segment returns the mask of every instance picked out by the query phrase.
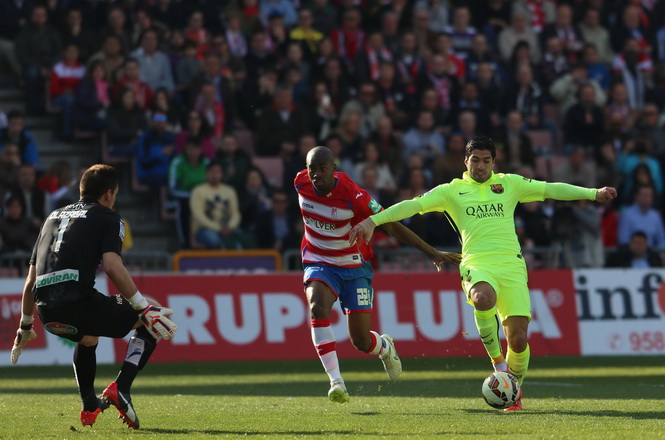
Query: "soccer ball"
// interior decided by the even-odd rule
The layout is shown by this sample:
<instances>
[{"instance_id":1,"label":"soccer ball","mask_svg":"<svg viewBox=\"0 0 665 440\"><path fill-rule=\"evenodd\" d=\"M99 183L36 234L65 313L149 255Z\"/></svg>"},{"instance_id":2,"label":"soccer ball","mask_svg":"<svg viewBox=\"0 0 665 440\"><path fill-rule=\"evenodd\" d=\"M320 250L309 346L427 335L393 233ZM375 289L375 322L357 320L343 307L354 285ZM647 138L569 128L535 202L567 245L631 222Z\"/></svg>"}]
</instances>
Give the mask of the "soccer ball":
<instances>
[{"instance_id":1,"label":"soccer ball","mask_svg":"<svg viewBox=\"0 0 665 440\"><path fill-rule=\"evenodd\" d=\"M484 399L491 407L499 409L507 408L515 404L519 397L520 391L520 386L516 377L508 372L492 372L484 381L482 387L482 392Z\"/></svg>"}]
</instances>

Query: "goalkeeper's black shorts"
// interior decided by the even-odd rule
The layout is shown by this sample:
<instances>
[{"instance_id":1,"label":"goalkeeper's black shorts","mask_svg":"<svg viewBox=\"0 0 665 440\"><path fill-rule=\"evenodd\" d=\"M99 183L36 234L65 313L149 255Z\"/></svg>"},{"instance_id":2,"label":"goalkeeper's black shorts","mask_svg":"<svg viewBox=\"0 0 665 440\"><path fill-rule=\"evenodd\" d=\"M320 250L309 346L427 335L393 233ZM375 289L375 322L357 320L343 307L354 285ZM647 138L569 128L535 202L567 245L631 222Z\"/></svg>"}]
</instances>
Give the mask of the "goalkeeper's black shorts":
<instances>
[{"instance_id":1,"label":"goalkeeper's black shorts","mask_svg":"<svg viewBox=\"0 0 665 440\"><path fill-rule=\"evenodd\" d=\"M83 300L53 308L37 307L37 313L45 328L48 332L71 341L78 342L85 336L101 336L115 338L123 338L132 330L138 321L138 314L122 295L109 296L96 292Z\"/></svg>"}]
</instances>

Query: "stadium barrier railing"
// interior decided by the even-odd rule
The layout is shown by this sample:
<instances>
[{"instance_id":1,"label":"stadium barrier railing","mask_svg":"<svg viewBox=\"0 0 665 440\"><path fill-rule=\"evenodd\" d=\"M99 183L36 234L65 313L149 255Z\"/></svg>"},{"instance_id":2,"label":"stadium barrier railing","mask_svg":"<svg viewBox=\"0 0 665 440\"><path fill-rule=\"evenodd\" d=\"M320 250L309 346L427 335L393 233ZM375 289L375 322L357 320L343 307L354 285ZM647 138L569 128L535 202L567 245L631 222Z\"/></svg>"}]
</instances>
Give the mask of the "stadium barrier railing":
<instances>
[{"instance_id":1,"label":"stadium barrier railing","mask_svg":"<svg viewBox=\"0 0 665 440\"><path fill-rule=\"evenodd\" d=\"M123 253L123 259L125 264L129 271L134 273L141 272L169 272L171 269L171 264L172 254L167 252L146 250L146 251L131 250ZM29 261L31 254L27 252L13 252L11 253L0 254L0 278L9 278L22 277L26 276Z\"/></svg>"},{"instance_id":2,"label":"stadium barrier railing","mask_svg":"<svg viewBox=\"0 0 665 440\"><path fill-rule=\"evenodd\" d=\"M267 258L273 261L273 267L267 267L263 264L256 268L263 272L297 272L302 270L299 250L293 249L280 254L274 250L264 249L260 250L234 251L180 251L173 254L165 251L131 250L123 253L124 262L131 273L158 272L174 272L183 271L179 263L185 259L219 257L242 260L248 264L253 260L259 261ZM436 270L431 262L423 253L411 248L400 248L396 249L375 249L375 270L381 272L405 271L422 272L430 272ZM575 267L569 262L570 256L564 245L555 245L548 247L523 248L523 254L530 269L557 269ZM0 253L0 278L9 278L24 277L27 273L27 267L31 254L27 252ZM444 251L459 252L459 248L439 248ZM616 248L604 248L605 256L613 252ZM444 271L457 271L455 267L446 265ZM656 250L665 258L665 248ZM208 268L198 272L215 272ZM248 271L248 267L242 267L242 271ZM233 271L232 267L227 271Z\"/></svg>"}]
</instances>

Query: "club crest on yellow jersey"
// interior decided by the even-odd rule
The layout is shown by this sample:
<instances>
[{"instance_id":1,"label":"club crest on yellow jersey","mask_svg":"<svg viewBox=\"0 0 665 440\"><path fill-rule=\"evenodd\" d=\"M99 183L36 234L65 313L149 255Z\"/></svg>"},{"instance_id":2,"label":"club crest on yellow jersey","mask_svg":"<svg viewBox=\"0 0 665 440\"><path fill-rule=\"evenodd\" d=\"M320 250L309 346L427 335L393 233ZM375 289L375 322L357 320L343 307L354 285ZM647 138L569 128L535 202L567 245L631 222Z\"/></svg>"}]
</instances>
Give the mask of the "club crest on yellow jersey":
<instances>
[{"instance_id":1,"label":"club crest on yellow jersey","mask_svg":"<svg viewBox=\"0 0 665 440\"><path fill-rule=\"evenodd\" d=\"M504 189L502 185L503 184L491 184L490 187L492 192L497 193L495 194L500 194L504 193Z\"/></svg>"}]
</instances>

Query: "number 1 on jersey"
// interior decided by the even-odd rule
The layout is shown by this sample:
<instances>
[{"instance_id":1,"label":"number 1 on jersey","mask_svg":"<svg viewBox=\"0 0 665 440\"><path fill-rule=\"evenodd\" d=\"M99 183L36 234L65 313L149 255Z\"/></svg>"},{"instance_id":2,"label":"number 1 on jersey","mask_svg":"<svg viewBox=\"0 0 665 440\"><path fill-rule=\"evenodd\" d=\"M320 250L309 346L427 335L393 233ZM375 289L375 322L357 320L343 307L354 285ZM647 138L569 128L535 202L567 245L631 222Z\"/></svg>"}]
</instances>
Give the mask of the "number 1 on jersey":
<instances>
[{"instance_id":1,"label":"number 1 on jersey","mask_svg":"<svg viewBox=\"0 0 665 440\"><path fill-rule=\"evenodd\" d=\"M60 220L60 223L58 227L58 233L56 241L54 245L53 251L58 252L60 248L63 238L64 233L67 227L70 220L69 218L64 218Z\"/></svg>"}]
</instances>

